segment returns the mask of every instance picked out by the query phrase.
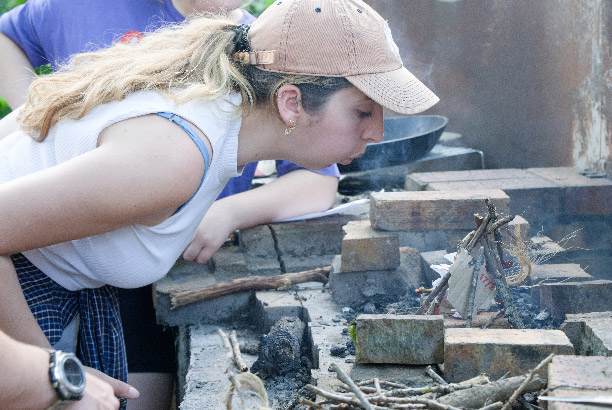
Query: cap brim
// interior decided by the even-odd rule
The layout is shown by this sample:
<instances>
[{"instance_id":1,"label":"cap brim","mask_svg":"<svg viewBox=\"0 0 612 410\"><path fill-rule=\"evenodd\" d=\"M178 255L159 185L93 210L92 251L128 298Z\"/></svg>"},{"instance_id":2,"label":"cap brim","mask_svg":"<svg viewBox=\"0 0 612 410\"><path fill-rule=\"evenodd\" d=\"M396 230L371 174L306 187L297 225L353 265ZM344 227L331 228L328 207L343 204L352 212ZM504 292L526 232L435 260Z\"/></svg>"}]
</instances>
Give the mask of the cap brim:
<instances>
[{"instance_id":1,"label":"cap brim","mask_svg":"<svg viewBox=\"0 0 612 410\"><path fill-rule=\"evenodd\" d=\"M350 82L373 100L388 109L401 114L415 114L424 111L437 103L439 99L435 94L403 66L400 69L388 72L372 74L364 74L344 77Z\"/></svg>"}]
</instances>

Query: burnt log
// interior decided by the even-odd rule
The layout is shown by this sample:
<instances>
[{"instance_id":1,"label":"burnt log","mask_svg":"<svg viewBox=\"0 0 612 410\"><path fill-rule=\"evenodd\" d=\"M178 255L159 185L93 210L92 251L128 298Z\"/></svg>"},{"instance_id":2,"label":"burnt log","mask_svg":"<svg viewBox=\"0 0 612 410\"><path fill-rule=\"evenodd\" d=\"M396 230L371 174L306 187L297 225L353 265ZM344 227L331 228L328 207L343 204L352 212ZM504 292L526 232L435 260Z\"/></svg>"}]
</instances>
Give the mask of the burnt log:
<instances>
[{"instance_id":1,"label":"burnt log","mask_svg":"<svg viewBox=\"0 0 612 410\"><path fill-rule=\"evenodd\" d=\"M277 321L268 334L262 336L259 346L259 356L251 368L252 373L259 373L264 377L271 375L283 375L293 371L300 370L302 366L301 359L303 349L305 330L305 325L299 318L283 316Z\"/></svg>"}]
</instances>

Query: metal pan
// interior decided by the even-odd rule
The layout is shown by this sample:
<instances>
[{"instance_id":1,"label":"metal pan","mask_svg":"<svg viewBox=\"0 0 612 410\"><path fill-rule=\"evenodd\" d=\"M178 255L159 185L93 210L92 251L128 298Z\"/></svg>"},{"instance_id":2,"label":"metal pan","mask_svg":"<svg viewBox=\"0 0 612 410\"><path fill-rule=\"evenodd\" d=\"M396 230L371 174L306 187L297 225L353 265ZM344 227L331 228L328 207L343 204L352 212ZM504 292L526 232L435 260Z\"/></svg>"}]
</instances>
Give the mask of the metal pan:
<instances>
[{"instance_id":1,"label":"metal pan","mask_svg":"<svg viewBox=\"0 0 612 410\"><path fill-rule=\"evenodd\" d=\"M368 170L410 163L423 157L431 150L438 141L448 122L448 118L437 115L415 115L411 116L390 118L384 120L384 130L383 141L377 144L369 144L363 156L354 160L348 165L337 164L341 173Z\"/></svg>"}]
</instances>

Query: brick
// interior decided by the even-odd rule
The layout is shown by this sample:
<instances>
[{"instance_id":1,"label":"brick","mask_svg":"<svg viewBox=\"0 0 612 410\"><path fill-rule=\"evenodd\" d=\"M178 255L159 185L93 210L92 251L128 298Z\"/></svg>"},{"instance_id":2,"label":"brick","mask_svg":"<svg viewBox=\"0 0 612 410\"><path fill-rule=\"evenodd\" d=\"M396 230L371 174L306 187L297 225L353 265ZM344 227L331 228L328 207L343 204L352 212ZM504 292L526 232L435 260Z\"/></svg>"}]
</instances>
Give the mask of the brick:
<instances>
[{"instance_id":1,"label":"brick","mask_svg":"<svg viewBox=\"0 0 612 410\"><path fill-rule=\"evenodd\" d=\"M342 227L351 221L355 220L364 219L353 215L342 213L315 219L269 224L272 234L275 239L277 251L281 257L296 257L322 255L337 255L341 253L343 234Z\"/></svg>"},{"instance_id":2,"label":"brick","mask_svg":"<svg viewBox=\"0 0 612 410\"><path fill-rule=\"evenodd\" d=\"M560 260L564 260L566 258L563 258L566 249L559 244L548 237L539 235L531 238L529 248L530 246L530 257L537 262L535 264L548 263L555 263Z\"/></svg>"},{"instance_id":3,"label":"brick","mask_svg":"<svg viewBox=\"0 0 612 410\"><path fill-rule=\"evenodd\" d=\"M564 319L566 314L573 313L602 312L612 310L612 281L602 280L592 280L594 281L576 282L567 282L551 284L542 284L540 287L540 307L548 310L555 319Z\"/></svg>"},{"instance_id":4,"label":"brick","mask_svg":"<svg viewBox=\"0 0 612 410\"><path fill-rule=\"evenodd\" d=\"M407 183L407 189L411 187L418 189L441 191L453 190L488 189L501 189L510 197L509 212L515 215L520 215L531 221L539 222L543 215L550 216L556 216L562 213L563 200L565 195L565 188L549 179L521 169L487 169L483 170L462 171L435 173L420 173L411 175L414 181Z\"/></svg>"},{"instance_id":5,"label":"brick","mask_svg":"<svg viewBox=\"0 0 612 410\"><path fill-rule=\"evenodd\" d=\"M404 230L413 231L467 229L475 229L474 214L486 212L485 199L489 197L496 206L500 213L506 213L509 202L509 198L502 190L495 189L480 191L476 190L462 191L440 191L372 193L370 205L370 222L373 229L390 230Z\"/></svg>"},{"instance_id":6,"label":"brick","mask_svg":"<svg viewBox=\"0 0 612 410\"><path fill-rule=\"evenodd\" d=\"M356 363L377 363L418 365L438 363L442 363L444 356L444 329L442 316L410 315L361 315L357 317L356 334Z\"/></svg>"},{"instance_id":7,"label":"brick","mask_svg":"<svg viewBox=\"0 0 612 410\"><path fill-rule=\"evenodd\" d=\"M539 285L542 283L557 283L563 281L567 282L568 281L572 282L594 280L594 277L583 270L579 264L569 263L564 264L554 264L532 265L532 268L530 276L530 285ZM531 287L531 295L536 300L540 299L541 288L538 286Z\"/></svg>"},{"instance_id":8,"label":"brick","mask_svg":"<svg viewBox=\"0 0 612 410\"><path fill-rule=\"evenodd\" d=\"M449 382L459 382L476 376L481 373L485 373L492 379L497 379L508 372L510 377L524 374L541 362L545 358L552 353L559 354L573 354L573 347L566 335L561 330L519 329L491 329L461 328L446 328L445 333L445 353L444 367L445 379Z\"/></svg>"},{"instance_id":9,"label":"brick","mask_svg":"<svg viewBox=\"0 0 612 410\"><path fill-rule=\"evenodd\" d=\"M612 181L606 178L590 178L584 175L577 169L570 167L553 167L551 168L531 168L526 170L530 173L549 180L566 189L564 199L565 207L563 212L567 214L594 215L612 215L612 210L609 205L612 201Z\"/></svg>"},{"instance_id":10,"label":"brick","mask_svg":"<svg viewBox=\"0 0 612 410\"><path fill-rule=\"evenodd\" d=\"M560 328L567 336L574 346L575 354L582 355L612 356L612 311L606 312L595 312L580 314L567 314L566 319L563 323Z\"/></svg>"},{"instance_id":11,"label":"brick","mask_svg":"<svg viewBox=\"0 0 612 410\"><path fill-rule=\"evenodd\" d=\"M240 250L252 256L277 258L277 253L275 247L274 240L270 229L268 225L259 225L254 227L240 230L239 240L240 244Z\"/></svg>"},{"instance_id":12,"label":"brick","mask_svg":"<svg viewBox=\"0 0 612 410\"><path fill-rule=\"evenodd\" d=\"M394 270L376 270L352 272L344 272L340 270L341 258L338 254L333 261L329 280L329 284L335 302L343 306L359 306L368 301L375 303L386 304L400 300L407 293L413 293L415 289L425 284L420 255L416 249L404 247L400 249L400 265Z\"/></svg>"},{"instance_id":13,"label":"brick","mask_svg":"<svg viewBox=\"0 0 612 410\"><path fill-rule=\"evenodd\" d=\"M399 245L399 239L397 234L387 231L381 231L372 229L368 220L350 222L343 227L344 235L342 244L341 263L341 271L350 271L385 270L397 268L400 264Z\"/></svg>"},{"instance_id":14,"label":"brick","mask_svg":"<svg viewBox=\"0 0 612 410\"><path fill-rule=\"evenodd\" d=\"M548 396L580 396L584 395L593 396L612 396L612 357L586 356L570 356L560 355L554 357L548 367L547 373L549 393ZM602 406L573 403L567 403L548 401L548 410L567 410L590 409L602 408ZM562 387L560 386L581 386L581 388ZM542 405L544 401L540 400L538 404Z\"/></svg>"}]
</instances>

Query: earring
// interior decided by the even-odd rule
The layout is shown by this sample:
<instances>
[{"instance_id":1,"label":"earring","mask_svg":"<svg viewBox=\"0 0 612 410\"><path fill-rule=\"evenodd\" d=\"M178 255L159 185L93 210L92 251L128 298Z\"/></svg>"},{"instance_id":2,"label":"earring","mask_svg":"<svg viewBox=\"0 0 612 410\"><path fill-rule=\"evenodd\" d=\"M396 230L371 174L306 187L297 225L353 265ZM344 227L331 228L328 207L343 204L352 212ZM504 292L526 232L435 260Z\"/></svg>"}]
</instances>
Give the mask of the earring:
<instances>
[{"instance_id":1,"label":"earring","mask_svg":"<svg viewBox=\"0 0 612 410\"><path fill-rule=\"evenodd\" d=\"M294 120L290 119L289 121L289 125L286 127L285 131L285 135L289 135L296 126L296 122Z\"/></svg>"}]
</instances>

